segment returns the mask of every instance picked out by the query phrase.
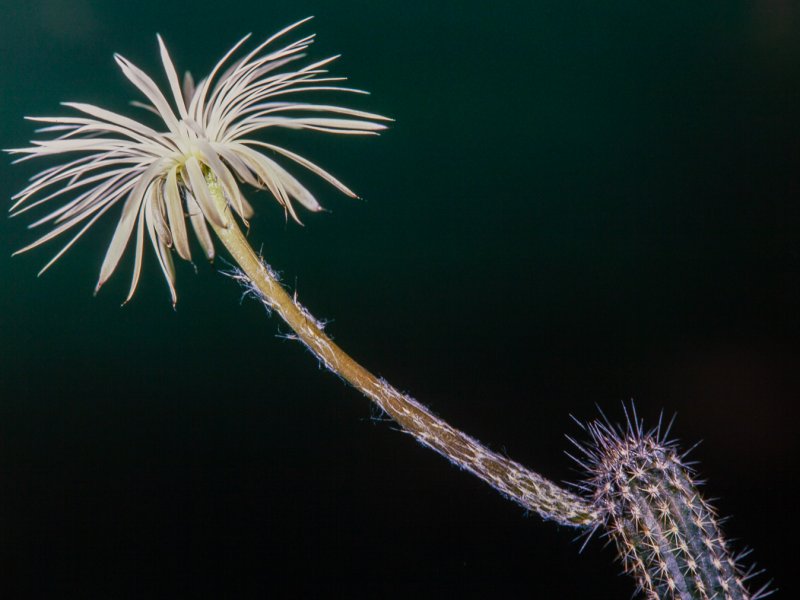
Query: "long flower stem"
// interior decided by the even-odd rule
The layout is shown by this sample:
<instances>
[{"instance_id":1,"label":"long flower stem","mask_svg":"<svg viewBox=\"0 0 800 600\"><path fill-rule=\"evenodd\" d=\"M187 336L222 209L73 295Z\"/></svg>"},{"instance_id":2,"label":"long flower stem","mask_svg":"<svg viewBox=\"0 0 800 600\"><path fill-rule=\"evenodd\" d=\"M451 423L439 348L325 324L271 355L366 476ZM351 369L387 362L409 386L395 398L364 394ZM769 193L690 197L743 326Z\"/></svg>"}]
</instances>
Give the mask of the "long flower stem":
<instances>
[{"instance_id":1,"label":"long flower stem","mask_svg":"<svg viewBox=\"0 0 800 600\"><path fill-rule=\"evenodd\" d=\"M377 377L359 364L329 338L309 312L286 292L268 265L255 253L231 215L218 182L209 176L209 187L222 212L229 215L227 228L211 223L215 232L232 256L264 303L284 320L302 342L333 372L339 375L369 398L422 444L438 452L455 464L479 477L501 493L545 518L567 525L592 526L599 522L598 512L587 501L517 463L488 449L477 441L446 423L412 398L398 391L384 380Z\"/></svg>"}]
</instances>

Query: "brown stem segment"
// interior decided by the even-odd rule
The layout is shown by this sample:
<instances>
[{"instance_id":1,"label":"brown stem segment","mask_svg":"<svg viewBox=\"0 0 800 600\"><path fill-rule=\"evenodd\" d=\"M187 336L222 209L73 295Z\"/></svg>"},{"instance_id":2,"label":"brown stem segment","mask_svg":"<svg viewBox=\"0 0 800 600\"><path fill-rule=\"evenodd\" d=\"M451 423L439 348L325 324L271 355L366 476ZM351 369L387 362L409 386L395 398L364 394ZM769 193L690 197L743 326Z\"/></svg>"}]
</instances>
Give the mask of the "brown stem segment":
<instances>
[{"instance_id":1,"label":"brown stem segment","mask_svg":"<svg viewBox=\"0 0 800 600\"><path fill-rule=\"evenodd\" d=\"M436 451L458 466L476 475L504 495L543 517L565 525L582 526L593 526L600 522L598 512L590 503L508 458L494 453L474 439L446 423L412 398L398 391L384 380L377 377L360 365L329 338L309 312L285 291L270 268L253 250L233 218L229 216L227 228L211 223L213 229L266 305L279 314L300 339L330 370L339 375L369 398L422 444ZM209 187L224 214L229 214L219 184L210 179Z\"/></svg>"}]
</instances>

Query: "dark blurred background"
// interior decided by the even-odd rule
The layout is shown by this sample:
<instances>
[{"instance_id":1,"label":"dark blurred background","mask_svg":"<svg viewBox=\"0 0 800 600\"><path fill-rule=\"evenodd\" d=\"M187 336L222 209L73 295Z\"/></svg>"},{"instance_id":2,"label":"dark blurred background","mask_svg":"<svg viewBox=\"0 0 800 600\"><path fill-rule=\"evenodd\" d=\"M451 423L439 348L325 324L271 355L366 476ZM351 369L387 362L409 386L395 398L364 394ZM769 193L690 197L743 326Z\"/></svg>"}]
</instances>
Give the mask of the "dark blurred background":
<instances>
[{"instance_id":1,"label":"dark blurred background","mask_svg":"<svg viewBox=\"0 0 800 600\"><path fill-rule=\"evenodd\" d=\"M624 3L287 1L167 2L0 1L0 147L22 146L34 135L23 115L61 114L60 100L85 101L141 115L126 102L138 96L111 59L118 51L162 80L155 35L163 34L180 69L202 76L235 41L251 30L258 40L311 13L317 18L304 29L320 34L312 56L344 53L336 69L373 95L346 101L397 119L380 140L287 135L288 145L339 175L366 200L350 201L311 176L305 178L332 214L303 215L305 228L286 222L280 208L264 193L249 195L258 210L250 235L287 284L352 355L462 429L557 481L579 479L563 435L581 435L569 416L593 419L599 406L616 420L631 397L648 424L677 412L674 433L692 452L738 549L748 546L786 598L797 597L788 561L798 538L795 497L788 489L797 476L797 403L800 393L800 8L794 1L683 3L664 9ZM91 294L116 218L109 214L42 279L35 276L59 244L12 259L10 253L33 239L26 217L0 221L0 586L3 597L329 597L344 596L629 598L634 587L599 539L580 552L574 531L540 521L378 419L366 400L327 372L299 345L276 336L287 329L215 270L225 264L178 265L179 304L174 312L152 252L148 252L138 294L124 309L132 255L95 299ZM9 165L7 157L0 166L1 193L8 199L42 164Z\"/></svg>"}]
</instances>

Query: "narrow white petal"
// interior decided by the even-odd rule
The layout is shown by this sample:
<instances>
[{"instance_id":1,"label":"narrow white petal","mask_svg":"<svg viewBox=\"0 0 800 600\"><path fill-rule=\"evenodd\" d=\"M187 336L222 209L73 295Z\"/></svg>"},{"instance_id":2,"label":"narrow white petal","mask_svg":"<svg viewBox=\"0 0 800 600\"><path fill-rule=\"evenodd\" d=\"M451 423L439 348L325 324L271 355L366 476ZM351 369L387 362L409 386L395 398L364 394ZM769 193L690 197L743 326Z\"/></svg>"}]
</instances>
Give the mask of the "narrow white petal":
<instances>
[{"instance_id":1,"label":"narrow white petal","mask_svg":"<svg viewBox=\"0 0 800 600\"><path fill-rule=\"evenodd\" d=\"M125 203L120 220L106 254L101 270L96 289L100 288L114 271L129 240L137 213L141 216L141 209L145 193L152 182L152 178L162 167L162 163L156 163L147 169L137 182L136 186L131 192ZM132 287L131 294L135 289L135 283Z\"/></svg>"},{"instance_id":2,"label":"narrow white petal","mask_svg":"<svg viewBox=\"0 0 800 600\"><path fill-rule=\"evenodd\" d=\"M131 234L138 214L140 210L140 204L133 195L130 195L123 206L122 214L105 256L95 290L96 293L113 273L128 242Z\"/></svg>"},{"instance_id":3,"label":"narrow white petal","mask_svg":"<svg viewBox=\"0 0 800 600\"><path fill-rule=\"evenodd\" d=\"M177 182L177 167L174 167L168 171L164 185L163 193L166 205L169 223L175 247L180 257L186 260L191 260L191 254L187 234L185 219L181 200Z\"/></svg>"},{"instance_id":4,"label":"narrow white petal","mask_svg":"<svg viewBox=\"0 0 800 600\"><path fill-rule=\"evenodd\" d=\"M130 301L134 294L137 287L141 272L143 253L144 231L144 203L142 203L139 210L137 222L137 229L134 266L130 288L124 304Z\"/></svg>"},{"instance_id":5,"label":"narrow white petal","mask_svg":"<svg viewBox=\"0 0 800 600\"><path fill-rule=\"evenodd\" d=\"M120 126L131 131L136 132L154 141L158 140L159 134L154 130L139 122L124 116L90 104L70 102L62 102L63 105L69 107L97 118Z\"/></svg>"},{"instance_id":6,"label":"narrow white petal","mask_svg":"<svg viewBox=\"0 0 800 600\"><path fill-rule=\"evenodd\" d=\"M327 171L303 157L284 148L270 144L253 140L241 140L241 144L255 145L265 147L285 156L311 171L347 195L354 198L358 197L354 192L335 177Z\"/></svg>"},{"instance_id":7,"label":"narrow white petal","mask_svg":"<svg viewBox=\"0 0 800 600\"><path fill-rule=\"evenodd\" d=\"M260 116L264 116L271 113L293 111L328 112L366 119L380 121L392 121L392 119L373 113L332 105L327 105L304 103L283 102L285 103L270 102L252 106L245 112L249 113L254 112Z\"/></svg>"},{"instance_id":8,"label":"narrow white petal","mask_svg":"<svg viewBox=\"0 0 800 600\"><path fill-rule=\"evenodd\" d=\"M172 235L167 220L166 208L163 193L163 180L156 180L151 187L149 195L150 197L149 203L151 212L151 222L159 237L167 247L171 247L173 242Z\"/></svg>"},{"instance_id":9,"label":"narrow white petal","mask_svg":"<svg viewBox=\"0 0 800 600\"><path fill-rule=\"evenodd\" d=\"M156 115L156 116L160 116L160 114L156 108L150 104L134 100L129 102L130 106L143 109Z\"/></svg>"},{"instance_id":10,"label":"narrow white petal","mask_svg":"<svg viewBox=\"0 0 800 600\"><path fill-rule=\"evenodd\" d=\"M196 87L192 74L187 70L184 75L182 89L184 100L187 105L191 102L194 96Z\"/></svg>"},{"instance_id":11,"label":"narrow white petal","mask_svg":"<svg viewBox=\"0 0 800 600\"><path fill-rule=\"evenodd\" d=\"M206 224L205 218L199 206L193 196L187 192L187 206L191 224L193 229L200 244L203 249L206 256L209 260L213 260L215 255L214 245Z\"/></svg>"},{"instance_id":12,"label":"narrow white petal","mask_svg":"<svg viewBox=\"0 0 800 600\"><path fill-rule=\"evenodd\" d=\"M227 218L221 213L212 197L198 161L193 155L185 162L185 172L188 176L190 186L193 195L202 210L205 217L220 227L228 227Z\"/></svg>"},{"instance_id":13,"label":"narrow white petal","mask_svg":"<svg viewBox=\"0 0 800 600\"><path fill-rule=\"evenodd\" d=\"M241 216L246 223L251 218L252 218L255 212L251 204L242 196L241 197L242 209Z\"/></svg>"},{"instance_id":14,"label":"narrow white petal","mask_svg":"<svg viewBox=\"0 0 800 600\"><path fill-rule=\"evenodd\" d=\"M239 156L225 144L212 143L211 146L231 167L239 178L252 186L257 188L261 187L256 177L253 175L251 170Z\"/></svg>"},{"instance_id":15,"label":"narrow white petal","mask_svg":"<svg viewBox=\"0 0 800 600\"><path fill-rule=\"evenodd\" d=\"M175 284L176 279L173 259L170 250L159 241L158 253L162 263L162 270L167 278L168 283L170 290L173 309L177 303L177 296Z\"/></svg>"},{"instance_id":16,"label":"narrow white petal","mask_svg":"<svg viewBox=\"0 0 800 600\"><path fill-rule=\"evenodd\" d=\"M299 118L291 119L300 123L304 126L347 130L360 131L381 131L386 129L386 125L367 121L351 119L327 118Z\"/></svg>"},{"instance_id":17,"label":"narrow white petal","mask_svg":"<svg viewBox=\"0 0 800 600\"><path fill-rule=\"evenodd\" d=\"M162 61L174 99L180 115L183 119L188 117L187 110L182 93L177 73L168 51L161 36L157 35L160 51Z\"/></svg>"},{"instance_id":18,"label":"narrow white petal","mask_svg":"<svg viewBox=\"0 0 800 600\"><path fill-rule=\"evenodd\" d=\"M148 234L157 257L160 266L166 280L169 288L173 306L175 306L177 299L174 283L175 279L174 265L169 254L169 251L160 235L157 231L156 222L159 210L153 201L155 197L151 194L145 201L145 221L147 226Z\"/></svg>"},{"instance_id":19,"label":"narrow white petal","mask_svg":"<svg viewBox=\"0 0 800 600\"><path fill-rule=\"evenodd\" d=\"M173 133L177 133L178 129L178 122L176 117L164 96L150 77L132 63L117 53L115 59L125 75L153 104L158 111L167 126Z\"/></svg>"}]
</instances>

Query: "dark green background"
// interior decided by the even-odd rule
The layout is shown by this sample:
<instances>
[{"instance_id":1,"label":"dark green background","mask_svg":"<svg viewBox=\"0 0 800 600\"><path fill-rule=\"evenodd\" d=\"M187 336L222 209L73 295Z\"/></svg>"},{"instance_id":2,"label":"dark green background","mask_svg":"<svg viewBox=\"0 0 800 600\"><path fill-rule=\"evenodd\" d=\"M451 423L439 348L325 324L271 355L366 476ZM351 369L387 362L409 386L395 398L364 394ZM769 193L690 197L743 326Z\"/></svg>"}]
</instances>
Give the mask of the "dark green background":
<instances>
[{"instance_id":1,"label":"dark green background","mask_svg":"<svg viewBox=\"0 0 800 600\"><path fill-rule=\"evenodd\" d=\"M784 1L667 4L564 2L109 2L77 0L0 1L0 147L23 146L34 130L21 116L61 113L60 100L93 102L122 111L136 94L111 59L117 51L160 77L155 32L163 33L179 67L201 75L248 30L259 39L310 13L318 17L305 29L320 34L313 56L343 52L336 70L373 93L352 103L397 119L382 139L293 136L292 148L322 163L367 199L353 202L307 177L331 214L307 215L299 228L264 194L249 194L259 212L250 235L289 286L351 354L464 430L556 480L578 479L563 435L580 433L569 417L593 418L596 404L619 419L621 402L633 397L647 422L678 411L675 434L689 445L705 440L693 454L722 513L735 515L726 527L792 598L788 552L797 550L796 499L786 488L797 476L797 406L800 390L800 6ZM131 257L96 299L91 293L115 220L109 214L41 280L34 276L58 245L12 259L11 252L33 239L24 218L0 221L0 587L8 597L169 597L289 595L351 596L628 598L634 589L598 539L580 555L574 532L541 522L377 419L366 400L319 367L303 347L274 335L287 329L207 264L179 265L179 305L174 312L151 252L134 302L121 309L131 269ZM0 164L1 193L8 199L41 165L10 165Z\"/></svg>"}]
</instances>

